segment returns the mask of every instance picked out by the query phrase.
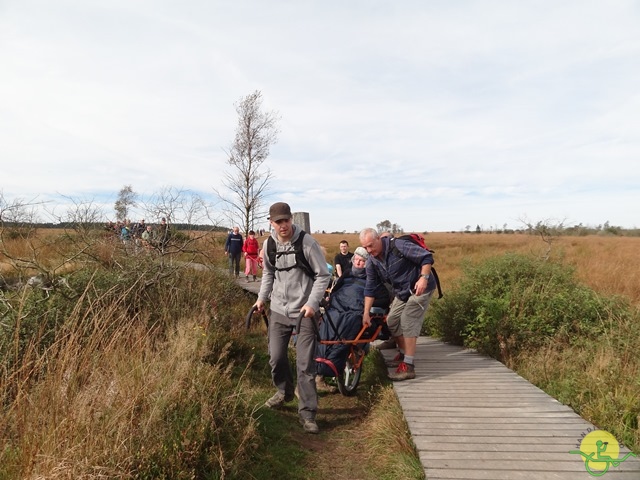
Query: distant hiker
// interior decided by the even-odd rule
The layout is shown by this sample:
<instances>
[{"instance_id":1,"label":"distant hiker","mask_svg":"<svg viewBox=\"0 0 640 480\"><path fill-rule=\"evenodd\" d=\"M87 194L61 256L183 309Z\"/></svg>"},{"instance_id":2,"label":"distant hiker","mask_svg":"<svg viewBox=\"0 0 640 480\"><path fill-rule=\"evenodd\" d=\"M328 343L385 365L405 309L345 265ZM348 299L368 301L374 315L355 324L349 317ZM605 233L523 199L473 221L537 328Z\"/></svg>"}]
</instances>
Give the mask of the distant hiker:
<instances>
[{"instance_id":1,"label":"distant hiker","mask_svg":"<svg viewBox=\"0 0 640 480\"><path fill-rule=\"evenodd\" d=\"M349 245L347 240L342 240L339 244L339 253L335 255L334 261L336 276L341 277L351 269L353 253L349 252Z\"/></svg>"},{"instance_id":2,"label":"distant hiker","mask_svg":"<svg viewBox=\"0 0 640 480\"><path fill-rule=\"evenodd\" d=\"M245 273L247 282L249 282L249 275L252 275L254 283L257 279L258 257L260 249L259 244L255 236L255 231L250 230L243 246L243 251L245 255Z\"/></svg>"},{"instance_id":3,"label":"distant hiker","mask_svg":"<svg viewBox=\"0 0 640 480\"><path fill-rule=\"evenodd\" d=\"M229 259L229 271L230 275L235 275L235 279L239 277L240 265L240 260L243 249L243 237L239 232L239 227L236 226L228 236L225 245L225 253Z\"/></svg>"}]
</instances>

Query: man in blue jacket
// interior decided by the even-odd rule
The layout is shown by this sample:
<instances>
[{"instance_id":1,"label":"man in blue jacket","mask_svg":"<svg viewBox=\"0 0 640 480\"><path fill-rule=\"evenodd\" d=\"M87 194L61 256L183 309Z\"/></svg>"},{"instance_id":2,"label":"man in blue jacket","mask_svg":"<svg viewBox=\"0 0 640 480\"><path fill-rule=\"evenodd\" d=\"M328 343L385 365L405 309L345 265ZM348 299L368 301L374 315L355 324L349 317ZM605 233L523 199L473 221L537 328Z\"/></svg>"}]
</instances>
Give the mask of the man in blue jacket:
<instances>
[{"instance_id":1,"label":"man in blue jacket","mask_svg":"<svg viewBox=\"0 0 640 480\"><path fill-rule=\"evenodd\" d=\"M236 226L228 236L225 245L225 252L228 256L229 260L229 271L230 275L235 275L235 279L239 277L240 266L240 262L244 242L242 234L239 233L239 227Z\"/></svg>"},{"instance_id":2,"label":"man in blue jacket","mask_svg":"<svg viewBox=\"0 0 640 480\"><path fill-rule=\"evenodd\" d=\"M435 279L431 273L431 268L434 261L432 253L408 240L395 239L391 236L380 236L374 228L366 228L360 232L360 242L369 254L366 265L365 304L362 323L368 326L370 322L369 312L375 299L375 287L381 283L391 284L395 297L392 302L387 319L388 326L400 349L399 354L389 366L397 366L397 370L389 376L391 380L400 381L415 378L414 358L416 350L417 338L420 334L425 314L436 285Z\"/></svg>"},{"instance_id":3,"label":"man in blue jacket","mask_svg":"<svg viewBox=\"0 0 640 480\"><path fill-rule=\"evenodd\" d=\"M320 245L314 238L292 223L292 214L288 204L279 201L270 207L269 218L274 233L263 243L263 274L258 299L255 305L258 311L263 311L266 302L270 299L270 318L268 330L268 341L272 379L277 391L265 404L268 408L279 408L285 403L293 400L295 387L288 357L288 345L299 314L304 314L296 340L296 358L298 402L298 413L305 432L314 434L319 432L316 420L318 401L315 379L316 373L315 355L317 340L312 322L316 321L316 315L331 278L325 257ZM269 253L268 242L273 242L273 258Z\"/></svg>"}]
</instances>

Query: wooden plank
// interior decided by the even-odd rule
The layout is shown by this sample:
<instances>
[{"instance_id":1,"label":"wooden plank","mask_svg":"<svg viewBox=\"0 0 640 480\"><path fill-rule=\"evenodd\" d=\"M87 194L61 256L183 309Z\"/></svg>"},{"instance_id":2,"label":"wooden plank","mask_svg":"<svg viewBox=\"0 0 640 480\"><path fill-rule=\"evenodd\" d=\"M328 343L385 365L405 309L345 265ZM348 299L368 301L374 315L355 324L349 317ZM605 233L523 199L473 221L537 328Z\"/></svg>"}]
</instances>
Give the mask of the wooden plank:
<instances>
[{"instance_id":1,"label":"wooden plank","mask_svg":"<svg viewBox=\"0 0 640 480\"><path fill-rule=\"evenodd\" d=\"M576 440L571 437L553 436L528 436L530 437L518 436L510 437L506 436L502 437L498 436L483 436L459 435L443 436L438 432L431 435L413 435L412 431L414 443L422 442L426 443L430 442L437 443L463 443L469 445L474 445L478 448L489 448L489 445L498 444L529 445L555 445L562 446L564 452L576 448Z\"/></svg>"},{"instance_id":2,"label":"wooden plank","mask_svg":"<svg viewBox=\"0 0 640 480\"><path fill-rule=\"evenodd\" d=\"M536 443L530 441L526 442L513 442L506 439L496 439L492 442L482 442L481 444L476 441L471 442L457 441L441 441L436 437L413 436L413 440L416 448L424 454L439 452L516 452L527 453L546 452L555 453L555 447L550 447L554 442L565 446L566 451L576 448L564 439L545 439ZM563 452L561 455L566 456Z\"/></svg>"},{"instance_id":3,"label":"wooden plank","mask_svg":"<svg viewBox=\"0 0 640 480\"><path fill-rule=\"evenodd\" d=\"M500 424L500 428L504 425L533 424L564 425L585 425L585 420L574 415L563 415L564 412L553 412L539 411L535 413L523 414L527 413L522 407L518 410L512 410L507 414L501 415L499 410L495 410L491 412L485 411L480 412L478 409L473 409L466 415L455 416L457 411L435 409L429 412L422 412L409 408L405 409L402 403L404 413L406 418L421 424L454 423L468 425L476 423L478 428L486 428L486 424L496 423ZM591 424L587 424L593 429L596 429ZM523 415L517 416L522 411ZM443 415L436 415L440 413Z\"/></svg>"},{"instance_id":4,"label":"wooden plank","mask_svg":"<svg viewBox=\"0 0 640 480\"><path fill-rule=\"evenodd\" d=\"M580 456L569 452L578 448L583 434L596 428L574 412L498 362L471 351L445 344L422 336L418 341L415 380L394 383L394 387L428 479L506 480L553 479L571 480L591 478ZM640 480L640 461L634 456L606 473L606 479L629 480ZM392 351L382 351L383 355L390 359L396 353ZM629 450L622 446L620 457Z\"/></svg>"},{"instance_id":5,"label":"wooden plank","mask_svg":"<svg viewBox=\"0 0 640 480\"><path fill-rule=\"evenodd\" d=\"M515 470L484 470L466 469L437 469L427 469L426 474L428 480L586 480L596 478L591 476L584 470L580 472L564 472L542 471L533 473L529 471ZM634 472L618 472L609 470L603 477L608 480L639 480L638 474Z\"/></svg>"}]
</instances>

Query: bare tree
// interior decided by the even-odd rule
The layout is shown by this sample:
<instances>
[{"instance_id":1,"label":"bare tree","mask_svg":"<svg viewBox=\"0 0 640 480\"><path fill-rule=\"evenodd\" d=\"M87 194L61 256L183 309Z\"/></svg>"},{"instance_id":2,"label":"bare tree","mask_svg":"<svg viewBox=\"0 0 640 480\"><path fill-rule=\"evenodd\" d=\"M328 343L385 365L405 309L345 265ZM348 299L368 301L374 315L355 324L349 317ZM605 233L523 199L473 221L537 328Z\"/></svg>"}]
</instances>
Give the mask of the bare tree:
<instances>
[{"instance_id":1,"label":"bare tree","mask_svg":"<svg viewBox=\"0 0 640 480\"><path fill-rule=\"evenodd\" d=\"M116 219L122 221L128 218L129 212L131 208L136 206L137 202L137 194L133 190L132 185L125 185L120 191L117 199L114 205L114 209L116 213Z\"/></svg>"},{"instance_id":2,"label":"bare tree","mask_svg":"<svg viewBox=\"0 0 640 480\"><path fill-rule=\"evenodd\" d=\"M36 221L37 221L37 209L45 204L42 202L33 200L29 201L21 199L15 199L11 201L5 198L3 192L0 190L0 226L1 226L6 228L8 223L14 226L25 225L29 225Z\"/></svg>"},{"instance_id":3,"label":"bare tree","mask_svg":"<svg viewBox=\"0 0 640 480\"><path fill-rule=\"evenodd\" d=\"M200 232L196 230L196 226L203 222L212 220L209 207L199 195L184 190L171 187L163 187L160 191L152 195L150 199L144 204L144 209L155 221L160 220L159 224L154 227L154 234L157 240L156 247L161 254L183 252L191 252L191 244L206 236L206 232ZM176 235L175 224L180 223L184 235Z\"/></svg>"},{"instance_id":4,"label":"bare tree","mask_svg":"<svg viewBox=\"0 0 640 480\"><path fill-rule=\"evenodd\" d=\"M518 219L526 226L527 233L540 236L541 240L547 245L547 250L544 256L543 255L544 260L549 260L553 242L562 235L565 228L564 223L565 225L566 220L559 221L550 219L540 220L534 224L525 218Z\"/></svg>"},{"instance_id":5,"label":"bare tree","mask_svg":"<svg viewBox=\"0 0 640 480\"><path fill-rule=\"evenodd\" d=\"M270 147L277 142L278 130L277 124L280 118L277 112L272 111L266 112L262 111L262 95L260 91L255 91L235 104L238 120L235 138L227 153L230 170L225 172L223 182L229 194L216 192L224 204L224 213L232 225L237 224L246 232L254 228L266 214L266 208L263 204L272 176L270 170L263 165L270 152Z\"/></svg>"},{"instance_id":6,"label":"bare tree","mask_svg":"<svg viewBox=\"0 0 640 480\"><path fill-rule=\"evenodd\" d=\"M42 240L36 237L39 211L44 206L44 202L26 201L21 199L7 200L0 191L0 258L2 262L9 266L13 275L22 278L33 274L37 272L48 278L52 277L55 267L51 268L43 259L47 256L41 252L48 250L49 239ZM19 249L11 249L11 243L19 243L23 246ZM4 281L1 273L0 280Z\"/></svg>"},{"instance_id":7,"label":"bare tree","mask_svg":"<svg viewBox=\"0 0 640 480\"><path fill-rule=\"evenodd\" d=\"M377 230L380 233L387 231L385 232L390 232L392 227L392 223L388 220L384 220L376 224Z\"/></svg>"}]
</instances>

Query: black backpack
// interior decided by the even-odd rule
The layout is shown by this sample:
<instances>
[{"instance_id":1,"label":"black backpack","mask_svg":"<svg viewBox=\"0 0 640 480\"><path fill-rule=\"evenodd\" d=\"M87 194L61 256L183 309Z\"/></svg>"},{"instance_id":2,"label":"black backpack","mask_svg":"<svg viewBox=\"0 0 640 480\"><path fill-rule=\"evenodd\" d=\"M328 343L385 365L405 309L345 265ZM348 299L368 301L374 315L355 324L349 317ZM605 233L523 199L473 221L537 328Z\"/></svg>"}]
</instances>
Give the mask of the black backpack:
<instances>
[{"instance_id":1,"label":"black backpack","mask_svg":"<svg viewBox=\"0 0 640 480\"><path fill-rule=\"evenodd\" d=\"M298 237L294 243L292 244L294 248L293 251L281 252L277 252L275 241L271 236L267 238L266 253L267 257L269 260L275 271L288 271L294 268L301 268L306 274L314 279L316 275L311 266L304 255L302 245L304 236L307 233L303 230L301 230ZM276 267L276 258L284 255L288 255L291 254L295 254L295 265L284 268L280 268Z\"/></svg>"}]
</instances>

